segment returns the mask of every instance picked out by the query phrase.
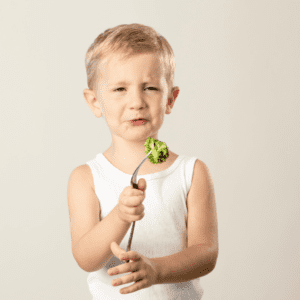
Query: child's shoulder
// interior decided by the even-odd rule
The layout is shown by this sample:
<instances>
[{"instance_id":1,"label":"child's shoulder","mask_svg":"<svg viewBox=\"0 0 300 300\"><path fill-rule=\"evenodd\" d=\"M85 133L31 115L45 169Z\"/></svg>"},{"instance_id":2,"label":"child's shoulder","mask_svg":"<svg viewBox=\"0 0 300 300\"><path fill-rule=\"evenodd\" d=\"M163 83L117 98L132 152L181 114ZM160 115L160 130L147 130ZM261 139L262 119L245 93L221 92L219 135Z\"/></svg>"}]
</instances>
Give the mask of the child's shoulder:
<instances>
[{"instance_id":1,"label":"child's shoulder","mask_svg":"<svg viewBox=\"0 0 300 300\"><path fill-rule=\"evenodd\" d=\"M90 185L94 192L95 190L94 182L93 177L93 175L91 169L88 164L84 164L77 167L72 171L71 175L76 175L80 178L85 182Z\"/></svg>"},{"instance_id":2,"label":"child's shoulder","mask_svg":"<svg viewBox=\"0 0 300 300\"><path fill-rule=\"evenodd\" d=\"M80 165L71 172L68 184L68 188L67 192L69 212L70 224L71 235L72 243L72 251L74 256L77 261L78 257L75 250L76 247L81 238L97 224L101 219L101 210L99 201L95 192L91 188L93 180L91 180L92 173L88 165Z\"/></svg>"}]
</instances>

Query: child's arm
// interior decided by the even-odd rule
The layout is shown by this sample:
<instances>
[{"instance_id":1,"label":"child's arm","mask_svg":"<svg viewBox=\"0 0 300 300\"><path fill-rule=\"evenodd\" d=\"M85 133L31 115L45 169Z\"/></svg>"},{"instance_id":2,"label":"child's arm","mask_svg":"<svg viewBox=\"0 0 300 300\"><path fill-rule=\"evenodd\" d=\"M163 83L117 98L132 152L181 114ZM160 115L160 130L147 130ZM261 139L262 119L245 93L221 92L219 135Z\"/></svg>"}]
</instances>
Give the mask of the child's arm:
<instances>
[{"instance_id":1,"label":"child's arm","mask_svg":"<svg viewBox=\"0 0 300 300\"><path fill-rule=\"evenodd\" d=\"M188 247L181 251L168 256L153 258L148 258L135 251L130 251L125 253L125 259L130 261L130 263L119 265L108 270L108 274L111 275L116 273L120 274L135 271L131 274L113 280L112 284L116 283L119 286L127 283L134 282L136 283L120 290L122 294L132 293L155 284L176 283L189 281L208 274L215 268L218 256L219 249L218 242L218 233L217 216L215 198L213 183L209 170L205 164L197 159L195 163L191 187L188 193L187 198L188 220L187 224L188 238ZM124 254L124 250L113 243L111 248L117 258Z\"/></svg>"},{"instance_id":2,"label":"child's arm","mask_svg":"<svg viewBox=\"0 0 300 300\"><path fill-rule=\"evenodd\" d=\"M187 199L188 219L187 225L188 237L188 248L172 255L164 257L152 258L150 260L157 265L158 273L158 283L172 283L191 280L205 275L209 273L215 268L219 251L217 215L214 188L210 172L206 164L197 159L195 163L191 187L188 193Z\"/></svg>"},{"instance_id":3,"label":"child's arm","mask_svg":"<svg viewBox=\"0 0 300 300\"><path fill-rule=\"evenodd\" d=\"M88 272L96 271L102 268L105 264L113 255L110 248L111 243L114 241L120 244L129 229L131 224L123 222L118 216L117 205L103 220L99 221L100 209L99 201L91 185L92 175L91 171L88 165L83 165L78 167L71 173L68 186L68 201L70 217L70 224L72 239L72 252L74 257L80 268Z\"/></svg>"}]
</instances>

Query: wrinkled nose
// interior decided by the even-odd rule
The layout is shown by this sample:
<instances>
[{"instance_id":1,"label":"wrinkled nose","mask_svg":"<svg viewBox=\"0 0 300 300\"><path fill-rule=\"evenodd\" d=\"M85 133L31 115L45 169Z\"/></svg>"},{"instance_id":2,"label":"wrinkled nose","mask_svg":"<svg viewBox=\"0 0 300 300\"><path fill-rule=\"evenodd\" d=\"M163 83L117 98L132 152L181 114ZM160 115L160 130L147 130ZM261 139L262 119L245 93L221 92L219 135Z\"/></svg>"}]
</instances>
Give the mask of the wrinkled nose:
<instances>
[{"instance_id":1,"label":"wrinkled nose","mask_svg":"<svg viewBox=\"0 0 300 300\"><path fill-rule=\"evenodd\" d=\"M138 109L136 110L147 107L142 94L140 93L142 92L136 92L132 94L131 99L131 108L134 109Z\"/></svg>"}]
</instances>

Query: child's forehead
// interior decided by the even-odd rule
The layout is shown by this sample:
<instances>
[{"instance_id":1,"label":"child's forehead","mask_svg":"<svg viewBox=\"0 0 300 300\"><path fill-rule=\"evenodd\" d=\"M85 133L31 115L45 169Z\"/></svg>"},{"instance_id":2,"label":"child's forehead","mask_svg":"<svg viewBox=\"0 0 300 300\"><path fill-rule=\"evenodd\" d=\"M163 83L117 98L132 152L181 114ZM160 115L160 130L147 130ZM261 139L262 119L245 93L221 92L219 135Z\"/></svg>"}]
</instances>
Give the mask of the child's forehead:
<instances>
[{"instance_id":1,"label":"child's forehead","mask_svg":"<svg viewBox=\"0 0 300 300\"><path fill-rule=\"evenodd\" d=\"M131 59L137 58L141 64L145 63L145 69L142 70L148 71L147 72L149 79L157 79L161 77L162 73L162 66L160 57L154 53L148 53L134 54L130 56L126 56L126 54L121 53L117 54L111 55L104 59L101 65L101 73L109 77L113 77L117 78L122 68L124 67L126 68L132 61ZM146 69L146 58L148 63L148 68Z\"/></svg>"},{"instance_id":2,"label":"child's forehead","mask_svg":"<svg viewBox=\"0 0 300 300\"><path fill-rule=\"evenodd\" d=\"M113 54L109 56L105 60L105 65L110 65L115 66L124 65L128 63L132 62L132 60L138 60L142 62L146 61L150 61L153 63L151 64L160 65L162 62L161 58L157 53L153 53L149 52L151 53L136 53L132 54L124 53L119 53Z\"/></svg>"}]
</instances>

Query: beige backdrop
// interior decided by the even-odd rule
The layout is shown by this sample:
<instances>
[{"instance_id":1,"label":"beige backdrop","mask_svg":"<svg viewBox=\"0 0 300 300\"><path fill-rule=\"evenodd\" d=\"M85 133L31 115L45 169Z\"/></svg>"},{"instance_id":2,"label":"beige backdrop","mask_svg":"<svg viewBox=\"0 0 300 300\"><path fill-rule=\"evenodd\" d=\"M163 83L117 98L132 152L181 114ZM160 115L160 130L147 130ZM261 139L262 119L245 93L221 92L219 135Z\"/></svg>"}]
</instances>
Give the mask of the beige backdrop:
<instances>
[{"instance_id":1,"label":"beige backdrop","mask_svg":"<svg viewBox=\"0 0 300 300\"><path fill-rule=\"evenodd\" d=\"M106 29L122 24L141 23L152 27L167 38L173 48L176 59L175 84L182 88L171 116L167 115L159 136L175 153L196 156L209 166L214 182L217 206L220 251L216 269L202 279L205 300L281 300L300 299L299 271L300 267L299 223L300 213L299 197L300 75L300 1L248 1L244 0L226 1L160 1L129 1L57 1L13 1L2 1L0 12L0 90L1 94L0 127L1 136L0 177L0 226L1 234L0 267L0 299L19 300L76 300L91 299L86 280L88 273L79 268L72 255L67 198L67 183L71 171L107 149L111 142L111 136L104 119L97 119L84 101L82 92L87 85L84 61L86 51L95 38Z\"/></svg>"}]
</instances>

